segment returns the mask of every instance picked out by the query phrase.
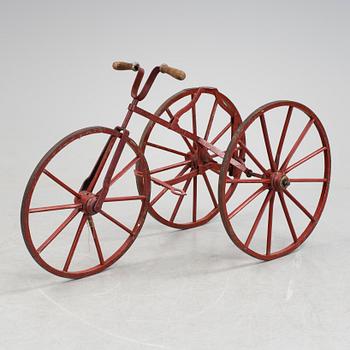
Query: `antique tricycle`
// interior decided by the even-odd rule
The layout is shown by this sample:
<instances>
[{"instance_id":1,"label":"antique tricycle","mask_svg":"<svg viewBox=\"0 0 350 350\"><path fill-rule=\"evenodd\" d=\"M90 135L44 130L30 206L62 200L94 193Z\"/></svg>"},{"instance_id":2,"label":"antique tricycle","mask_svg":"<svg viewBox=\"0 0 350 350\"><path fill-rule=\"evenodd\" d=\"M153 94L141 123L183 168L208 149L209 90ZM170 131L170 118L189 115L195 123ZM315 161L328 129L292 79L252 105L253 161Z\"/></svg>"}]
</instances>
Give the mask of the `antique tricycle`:
<instances>
[{"instance_id":1,"label":"antique tricycle","mask_svg":"<svg viewBox=\"0 0 350 350\"><path fill-rule=\"evenodd\" d=\"M35 261L48 271L61 277L80 278L100 272L118 260L135 241L143 225L147 212L163 224L180 229L192 228L205 224L220 212L224 226L230 238L241 250L258 259L269 260L288 254L302 244L314 229L324 209L330 182L330 148L326 133L318 117L307 107L300 103L282 100L266 104L256 110L243 122L234 104L216 88L204 87L186 89L169 98L153 114L139 107L139 102L145 99L159 73L165 73L181 81L186 77L184 72L164 64L154 68L141 89L144 71L137 63L113 62L114 70L131 70L137 72L131 91L132 100L122 124L113 129L99 126L80 129L70 134L54 145L39 162L28 183L24 195L21 212L22 233L27 247ZM135 113L149 120L137 145L129 136L128 124Z\"/></svg>"}]
</instances>

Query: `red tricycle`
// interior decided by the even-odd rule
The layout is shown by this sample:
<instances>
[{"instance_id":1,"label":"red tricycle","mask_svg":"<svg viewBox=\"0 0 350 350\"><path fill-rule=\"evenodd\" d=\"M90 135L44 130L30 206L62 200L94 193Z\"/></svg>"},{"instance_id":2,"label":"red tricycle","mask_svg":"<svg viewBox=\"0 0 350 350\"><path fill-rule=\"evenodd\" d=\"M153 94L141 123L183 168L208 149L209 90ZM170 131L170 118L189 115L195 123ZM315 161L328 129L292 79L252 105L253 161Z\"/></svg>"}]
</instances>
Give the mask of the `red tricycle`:
<instances>
[{"instance_id":1,"label":"red tricycle","mask_svg":"<svg viewBox=\"0 0 350 350\"><path fill-rule=\"evenodd\" d=\"M299 247L311 233L319 220L325 205L329 188L331 166L330 147L324 127L313 111L301 103L285 100L268 103L257 109L243 121L235 105L217 89L212 87L200 87L185 89L169 98L153 114L138 105L146 97L159 73L165 73L182 81L185 77L185 72L164 64L154 67L141 88L144 72L138 63L113 62L114 70L130 70L137 73L131 90L132 99L122 124L114 128L98 126L80 129L63 138L48 151L37 165L26 187L21 208L22 233L28 250L37 263L46 270L61 277L80 278L100 272L118 260L135 241L143 225L148 212L158 221L173 228L186 229L203 225L220 213L223 224L233 243L246 253L258 259L269 260L284 256ZM129 135L128 125L134 115L149 119L138 144Z\"/></svg>"}]
</instances>

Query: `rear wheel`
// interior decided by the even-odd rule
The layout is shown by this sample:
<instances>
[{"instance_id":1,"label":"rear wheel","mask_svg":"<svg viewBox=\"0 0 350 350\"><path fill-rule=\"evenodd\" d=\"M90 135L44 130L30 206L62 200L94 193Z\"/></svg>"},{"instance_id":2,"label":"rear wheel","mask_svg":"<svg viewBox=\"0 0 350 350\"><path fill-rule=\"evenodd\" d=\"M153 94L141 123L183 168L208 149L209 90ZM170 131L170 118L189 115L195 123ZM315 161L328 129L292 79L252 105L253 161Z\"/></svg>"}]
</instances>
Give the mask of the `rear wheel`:
<instances>
[{"instance_id":1,"label":"rear wheel","mask_svg":"<svg viewBox=\"0 0 350 350\"><path fill-rule=\"evenodd\" d=\"M260 107L247 118L235 133L225 155L221 171L219 185L219 201L222 220L228 234L234 243L243 251L259 259L268 260L278 258L291 252L302 244L312 232L319 220L326 202L329 188L331 163L330 148L326 133L319 119L309 108L299 103L290 101L276 101ZM246 166L251 169L254 175L249 178L233 179L229 173L230 160L239 149L244 149L246 153ZM226 193L232 182L238 184L234 196L228 201Z\"/></svg>"},{"instance_id":2,"label":"rear wheel","mask_svg":"<svg viewBox=\"0 0 350 350\"><path fill-rule=\"evenodd\" d=\"M153 180L149 211L152 216L163 224L180 229L192 228L205 224L218 213L217 186L222 159L216 156L200 144L189 139L183 135L167 129L160 125L150 121L144 131L140 143L140 148L144 153L149 163L151 178ZM241 122L241 118L236 108L230 100L216 89L212 88L193 88L181 91L168 99L159 107L155 114L168 121L172 120L177 113L195 98L195 102L193 107L181 115L178 123L181 128L195 134L214 145L222 149L226 149L228 143ZM167 188L161 186L161 182L165 182L186 193L185 197L174 194ZM232 184L226 195L231 195L236 184ZM234 176L239 178L240 172L236 171ZM199 89L203 92L198 95Z\"/></svg>"}]
</instances>

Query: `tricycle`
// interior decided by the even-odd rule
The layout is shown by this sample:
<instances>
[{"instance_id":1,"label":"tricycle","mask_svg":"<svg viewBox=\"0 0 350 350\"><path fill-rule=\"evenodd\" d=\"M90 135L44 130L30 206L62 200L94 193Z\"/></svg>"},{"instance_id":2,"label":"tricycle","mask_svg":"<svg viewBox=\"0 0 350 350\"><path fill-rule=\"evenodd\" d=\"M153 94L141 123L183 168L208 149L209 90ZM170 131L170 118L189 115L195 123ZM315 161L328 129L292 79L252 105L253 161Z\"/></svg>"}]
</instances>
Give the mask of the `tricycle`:
<instances>
[{"instance_id":1,"label":"tricycle","mask_svg":"<svg viewBox=\"0 0 350 350\"><path fill-rule=\"evenodd\" d=\"M73 132L55 144L44 156L33 171L25 190L21 211L22 234L30 254L41 267L58 276L69 278L80 278L100 272L118 260L136 240L148 213L161 223L177 229L188 229L203 225L220 213L223 224L233 243L245 253L262 260L272 260L290 253L304 242L318 223L326 202L329 189L331 165L330 147L325 130L316 114L309 108L298 102L283 100L268 103L257 109L243 121L235 105L218 89L211 87L200 87L185 89L169 98L153 113L139 106L149 92L160 72L181 80L185 79L185 72L164 64L154 67L142 87L140 87L145 71L138 63L113 62L113 69L135 71L136 75L131 91L132 100L121 125L111 128L101 126L87 127ZM148 121L138 144L130 136L129 123L134 115L145 117ZM105 232L107 223L112 225L109 233ZM165 129L170 134L166 137L161 136ZM241 225L236 221L241 215Z\"/></svg>"}]
</instances>

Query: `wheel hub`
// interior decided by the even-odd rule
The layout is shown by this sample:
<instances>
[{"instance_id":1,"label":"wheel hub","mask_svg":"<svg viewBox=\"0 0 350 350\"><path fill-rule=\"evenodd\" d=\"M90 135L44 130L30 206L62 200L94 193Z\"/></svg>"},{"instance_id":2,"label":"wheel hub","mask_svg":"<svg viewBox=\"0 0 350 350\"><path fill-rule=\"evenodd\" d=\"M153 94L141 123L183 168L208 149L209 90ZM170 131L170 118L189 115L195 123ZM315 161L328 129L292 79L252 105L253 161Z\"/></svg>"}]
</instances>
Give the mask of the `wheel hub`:
<instances>
[{"instance_id":1,"label":"wheel hub","mask_svg":"<svg viewBox=\"0 0 350 350\"><path fill-rule=\"evenodd\" d=\"M97 199L96 195L90 192L85 191L81 191L80 194L80 198L76 198L75 202L77 203L81 203L82 204L82 208L81 209L85 214L92 215L96 214L97 212L95 209L95 205L97 201Z\"/></svg>"},{"instance_id":2,"label":"wheel hub","mask_svg":"<svg viewBox=\"0 0 350 350\"><path fill-rule=\"evenodd\" d=\"M288 177L284 174L280 172L275 172L271 174L271 185L274 190L278 191L282 191L286 189L290 184L290 181Z\"/></svg>"},{"instance_id":3,"label":"wheel hub","mask_svg":"<svg viewBox=\"0 0 350 350\"><path fill-rule=\"evenodd\" d=\"M191 165L192 169L198 169L200 172L204 165L213 161L206 148L199 144L196 144L195 147L194 152L188 152L186 158L187 159L191 160Z\"/></svg>"}]
</instances>

